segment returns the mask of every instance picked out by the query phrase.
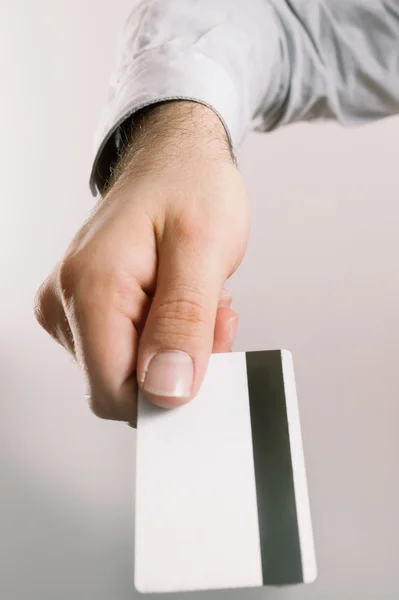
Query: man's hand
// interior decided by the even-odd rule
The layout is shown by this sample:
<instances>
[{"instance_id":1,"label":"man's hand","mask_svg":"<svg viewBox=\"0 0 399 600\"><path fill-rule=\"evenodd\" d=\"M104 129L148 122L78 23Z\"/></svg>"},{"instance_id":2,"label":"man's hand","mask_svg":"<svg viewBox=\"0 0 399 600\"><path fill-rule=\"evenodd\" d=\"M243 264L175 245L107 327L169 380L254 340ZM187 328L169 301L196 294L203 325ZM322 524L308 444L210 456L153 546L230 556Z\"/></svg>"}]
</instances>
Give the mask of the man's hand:
<instances>
[{"instance_id":1,"label":"man's hand","mask_svg":"<svg viewBox=\"0 0 399 600\"><path fill-rule=\"evenodd\" d=\"M133 133L131 142L112 185L101 202L73 240L64 258L38 292L35 310L38 321L43 328L75 356L84 373L92 411L100 417L127 421L134 424L136 417L136 380L143 391L156 405L174 407L191 399L197 392L204 376L210 353L230 350L235 333L237 316L230 308L230 299L224 289L224 283L239 265L246 248L248 233L248 208L244 184L233 163L223 126L213 111L199 104L188 102L172 102L156 108Z\"/></svg>"}]
</instances>

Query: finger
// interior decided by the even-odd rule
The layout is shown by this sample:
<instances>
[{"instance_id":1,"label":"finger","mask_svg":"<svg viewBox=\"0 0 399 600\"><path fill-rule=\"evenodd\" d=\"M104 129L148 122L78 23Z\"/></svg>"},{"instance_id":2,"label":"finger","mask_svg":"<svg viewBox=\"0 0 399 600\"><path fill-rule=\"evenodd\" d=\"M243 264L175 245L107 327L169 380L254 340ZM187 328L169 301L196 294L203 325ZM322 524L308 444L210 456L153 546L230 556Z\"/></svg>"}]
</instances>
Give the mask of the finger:
<instances>
[{"instance_id":1,"label":"finger","mask_svg":"<svg viewBox=\"0 0 399 600\"><path fill-rule=\"evenodd\" d=\"M156 404L163 407L173 407L184 403L195 395L203 379L213 345L216 314L225 276L215 255L215 251L196 238L188 236L178 239L173 235L165 235L159 250L159 265L156 291L140 343L137 371L138 381L146 396Z\"/></svg>"},{"instance_id":2,"label":"finger","mask_svg":"<svg viewBox=\"0 0 399 600\"><path fill-rule=\"evenodd\" d=\"M219 307L230 307L232 303L232 296L230 292L225 288L223 288L219 301Z\"/></svg>"},{"instance_id":3,"label":"finger","mask_svg":"<svg viewBox=\"0 0 399 600\"><path fill-rule=\"evenodd\" d=\"M214 334L214 339L212 353L222 353L231 351L236 335L238 323L238 314L229 308L223 307L219 307L217 311Z\"/></svg>"},{"instance_id":4,"label":"finger","mask_svg":"<svg viewBox=\"0 0 399 600\"><path fill-rule=\"evenodd\" d=\"M73 336L77 359L85 376L86 395L93 413L102 418L127 421L135 424L137 405L137 394L135 372L137 355L138 335L135 323L139 323L150 301L137 282L121 290L120 284L112 281L112 276L106 278L99 276L90 277L85 274L75 274L73 265L68 265L61 274L64 305Z\"/></svg>"}]
</instances>

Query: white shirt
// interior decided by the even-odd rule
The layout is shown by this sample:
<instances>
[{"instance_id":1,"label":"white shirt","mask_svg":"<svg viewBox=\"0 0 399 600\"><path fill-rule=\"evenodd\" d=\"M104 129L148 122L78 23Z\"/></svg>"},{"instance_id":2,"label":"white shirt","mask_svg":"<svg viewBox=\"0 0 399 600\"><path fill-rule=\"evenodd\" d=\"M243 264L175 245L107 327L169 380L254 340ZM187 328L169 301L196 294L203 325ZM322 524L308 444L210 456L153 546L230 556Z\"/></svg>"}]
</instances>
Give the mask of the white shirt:
<instances>
[{"instance_id":1,"label":"white shirt","mask_svg":"<svg viewBox=\"0 0 399 600\"><path fill-rule=\"evenodd\" d=\"M104 173L104 154L118 147L118 127L139 109L151 104L170 99L189 99L210 106L221 118L233 147L239 145L249 127L264 132L297 121L321 118L333 118L346 125L358 124L399 113L399 0L143 0L133 10L125 25L120 40L116 73L113 78L108 101L96 136L94 160L90 183L94 194L99 186L101 168Z\"/></svg>"}]
</instances>

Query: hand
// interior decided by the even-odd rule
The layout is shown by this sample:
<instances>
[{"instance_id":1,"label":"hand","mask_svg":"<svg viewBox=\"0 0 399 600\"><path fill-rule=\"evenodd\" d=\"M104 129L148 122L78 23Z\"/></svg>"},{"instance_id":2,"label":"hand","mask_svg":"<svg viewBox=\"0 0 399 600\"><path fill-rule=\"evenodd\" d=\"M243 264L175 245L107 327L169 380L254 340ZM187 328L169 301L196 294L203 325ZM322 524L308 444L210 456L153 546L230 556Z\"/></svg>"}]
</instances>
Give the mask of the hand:
<instances>
[{"instance_id":1,"label":"hand","mask_svg":"<svg viewBox=\"0 0 399 600\"><path fill-rule=\"evenodd\" d=\"M136 380L147 397L161 407L174 407L191 399L197 392L204 376L210 353L230 350L239 317L230 309L230 299L223 286L241 262L247 243L249 225L248 208L244 185L231 157L224 129L218 117L208 108L193 102L172 102L160 106L148 115L132 134L131 143L108 192L73 240L64 258L40 289L36 297L35 314L43 328L74 355L84 374L91 409L98 417L136 422Z\"/></svg>"}]
</instances>

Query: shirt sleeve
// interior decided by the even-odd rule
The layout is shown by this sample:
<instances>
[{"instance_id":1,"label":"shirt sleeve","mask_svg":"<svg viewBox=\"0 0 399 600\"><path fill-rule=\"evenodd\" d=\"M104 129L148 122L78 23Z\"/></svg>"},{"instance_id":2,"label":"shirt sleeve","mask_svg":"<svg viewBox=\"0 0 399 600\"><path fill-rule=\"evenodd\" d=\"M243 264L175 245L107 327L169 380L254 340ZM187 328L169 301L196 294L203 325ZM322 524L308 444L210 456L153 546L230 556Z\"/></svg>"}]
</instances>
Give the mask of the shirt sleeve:
<instances>
[{"instance_id":1,"label":"shirt sleeve","mask_svg":"<svg viewBox=\"0 0 399 600\"><path fill-rule=\"evenodd\" d=\"M117 152L120 141L119 129L126 119L144 107L166 100L187 99L207 105L220 116L233 147L239 145L248 129L267 131L296 121L333 118L346 125L354 125L399 113L399 0L142 0L133 10L124 27L120 39L116 71L112 79L109 96L96 136L94 160L90 183L94 194L108 164L107 156Z\"/></svg>"}]
</instances>

